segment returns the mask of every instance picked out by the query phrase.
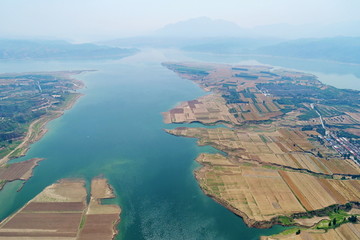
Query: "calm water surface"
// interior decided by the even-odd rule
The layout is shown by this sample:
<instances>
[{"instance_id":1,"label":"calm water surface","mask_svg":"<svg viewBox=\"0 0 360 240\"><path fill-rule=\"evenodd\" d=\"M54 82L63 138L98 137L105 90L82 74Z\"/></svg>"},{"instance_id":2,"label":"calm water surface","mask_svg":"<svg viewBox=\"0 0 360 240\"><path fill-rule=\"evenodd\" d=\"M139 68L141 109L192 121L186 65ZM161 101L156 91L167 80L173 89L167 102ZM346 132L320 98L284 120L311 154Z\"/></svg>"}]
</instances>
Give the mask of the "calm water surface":
<instances>
[{"instance_id":1,"label":"calm water surface","mask_svg":"<svg viewBox=\"0 0 360 240\"><path fill-rule=\"evenodd\" d=\"M320 60L311 60L269 56L254 56L232 55L224 55L204 53L195 53L187 52L186 55L190 58L208 62L221 62L235 64L262 64L280 67L289 69L302 71L314 74L324 83L340 88L344 88L360 90L360 64L352 64L342 63Z\"/></svg>"},{"instance_id":2,"label":"calm water surface","mask_svg":"<svg viewBox=\"0 0 360 240\"><path fill-rule=\"evenodd\" d=\"M268 235L282 231L282 227L276 226L271 229L260 230L246 227L242 220L203 194L194 178L192 171L199 166L193 161L200 152L217 152L212 147L198 147L194 139L176 137L166 134L163 129L171 126L163 124L160 113L168 110L179 102L196 98L206 93L190 81L181 79L174 73L161 66L160 62L168 60L193 60L198 58L186 56L178 52L166 52L154 50L147 50L135 56L116 61L58 62L26 62L12 61L0 62L0 72L52 71L57 70L96 69L97 72L86 73L79 76L88 86L81 91L85 94L72 109L68 111L60 118L48 124L49 132L38 142L33 145L24 160L35 157L47 158L35 170L34 177L29 180L20 192L15 192L21 184L17 181L7 185L0 193L0 218L4 218L18 209L49 185L62 178L71 177L81 177L89 180L93 177L102 174L106 176L114 188L118 197L111 201L120 204L123 209L119 239L256 239L261 235ZM218 58L216 62L229 62L225 59Z\"/></svg>"}]
</instances>

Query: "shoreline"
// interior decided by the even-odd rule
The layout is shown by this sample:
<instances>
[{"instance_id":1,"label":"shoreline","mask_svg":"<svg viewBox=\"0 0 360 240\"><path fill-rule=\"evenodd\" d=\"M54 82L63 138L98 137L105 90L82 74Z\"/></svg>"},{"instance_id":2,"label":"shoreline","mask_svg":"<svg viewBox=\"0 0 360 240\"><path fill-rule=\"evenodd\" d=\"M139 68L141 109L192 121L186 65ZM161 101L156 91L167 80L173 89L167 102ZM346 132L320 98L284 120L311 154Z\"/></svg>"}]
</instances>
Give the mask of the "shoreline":
<instances>
[{"instance_id":1,"label":"shoreline","mask_svg":"<svg viewBox=\"0 0 360 240\"><path fill-rule=\"evenodd\" d=\"M265 123L275 121L275 129L281 126L282 117L286 114L280 106L274 102L276 98L263 92L251 81L245 77L251 74L245 72L241 84L235 71L250 71L250 68L240 69L235 69L233 65L220 64L218 69L207 71L207 66L211 67L216 64L207 64L195 63L191 64L170 62L161 65L178 74L180 78L190 80L198 85L202 90L212 92L208 96L224 93L220 96L230 102L226 102L201 96L196 99L182 102L166 112L162 113L164 124L178 124L179 126L173 129L164 129L168 134L180 137L196 138L198 146L211 146L223 152L228 153L224 148L232 145L226 143L234 139L241 142L242 139L249 139L248 149L257 143L263 149L257 150L262 154L284 154L284 155L299 151L317 158L315 154L307 149L315 146L299 141L301 134L284 132L279 132L279 138L289 139L287 149L282 145L278 145L277 136L256 134L241 135L237 136L235 132L202 130L190 132L185 131L189 127L181 127L185 123L199 123L205 126L213 126L219 123L225 123L235 128L244 126L247 132L247 124ZM297 197L304 192L294 192L292 188L299 187L296 185L289 187L288 183L302 177L309 182L313 178L321 178L319 184L332 186L337 184L324 180L329 178L338 181L344 178L356 180L360 175L356 171L344 166L344 172L337 172L330 163L323 169L312 168L299 164L295 158L287 158L282 162L262 161L261 157L250 151L247 156L243 148L244 156L260 166L269 167L296 173L292 179L285 181L281 175L280 190L269 193L270 197L285 194L281 191L282 183L285 190L289 190L289 207L280 200L273 201L270 206L266 201L263 206L269 205L271 210L264 211L259 207L248 207L247 197L242 192L239 197L245 196L245 203L228 200L230 193L223 187L219 190L228 181L232 184L236 184L244 180L230 181L232 171L227 169L218 172L220 176L226 176L226 179L214 180L213 175L208 177L207 173L218 166L220 168L227 165L219 160L219 165L201 160L201 154L194 160L201 165L192 172L199 186L204 194L242 219L248 227L263 229L272 227L276 225L310 228L321 222L316 222L310 227L295 221L297 219L329 216L330 212L335 212L339 209L349 211L353 208L359 209L360 205L356 198L343 197L340 193L342 190L347 197L347 185L336 192L323 187L319 190L332 194L340 194L345 200L334 199L331 195L324 197L324 204L303 205L307 200L307 196L310 200L314 195L305 191L306 195L302 200ZM278 70L279 75L263 76L268 71L254 68L254 73L260 83L268 81L284 81L283 78L277 79L282 74L294 81L309 76L304 84L312 84L316 87L321 88L330 85L322 84L315 75L301 72L294 72L286 70ZM252 189L257 189L260 185L253 185L257 181L262 187L269 185L269 180L257 180L258 173L252 173L250 169L248 174L256 180L251 180ZM239 102L233 101L235 94L227 94L226 90L231 93L235 91L239 92ZM242 121L227 121L223 119L231 120L230 113L235 113L237 120L241 117ZM248 146L235 142L233 148L227 149L234 152L238 150L238 146ZM275 175L264 173L264 177L274 177L274 182L278 181ZM313 163L326 164L309 157ZM235 157L245 159L239 152ZM220 191L227 193L226 197L219 194ZM215 144L222 141L224 145L219 144L220 148ZM295 164L291 162L285 162L289 159L294 160ZM254 196L262 197L255 191ZM255 105L248 110L247 106ZM176 131L183 130L183 134ZM213 138L215 143L211 144ZM211 179L214 184L209 183ZM206 178L210 178L208 183ZM273 171L277 174L282 173ZM216 174L215 170L212 174Z\"/></svg>"},{"instance_id":2,"label":"shoreline","mask_svg":"<svg viewBox=\"0 0 360 240\"><path fill-rule=\"evenodd\" d=\"M12 237L15 238L20 235L27 238L37 238L46 237L46 239L57 239L67 235L73 239L85 240L96 239L113 240L117 235L116 227L120 220L121 207L117 205L102 204L100 199L111 197L117 197L112 193L111 186L105 178L96 178L91 181L91 191L87 193L86 186L86 182L84 179L70 178L61 179L48 186L30 200L22 207L0 222L0 236ZM27 222L26 229L30 230L24 232L20 229L24 228L23 222ZM91 201L87 202L88 196L91 196ZM34 220L29 222L29 216ZM46 226L42 228L39 222Z\"/></svg>"},{"instance_id":3,"label":"shoreline","mask_svg":"<svg viewBox=\"0 0 360 240\"><path fill-rule=\"evenodd\" d=\"M315 226L319 223L316 222L310 226L301 224L297 222L295 222L290 225L283 224L279 219L281 216L271 218L269 221L257 221L248 217L248 215L215 195L208 192L207 189L202 182L202 171L206 172L209 167L211 167L211 164L207 164L203 162L199 161L201 154L195 160L200 166L193 171L194 176L200 188L204 194L212 199L216 202L230 211L234 214L242 218L244 222L248 227L262 229L266 229L271 228L276 225L280 225L284 227L290 227L288 226L310 228ZM305 216L310 219L314 217L324 217L324 213L331 211L335 209L342 209L348 211L352 209L360 209L360 202L348 202L344 204L334 204L321 209L314 210L305 212L296 212L291 214L290 217L295 219L300 219Z\"/></svg>"},{"instance_id":4,"label":"shoreline","mask_svg":"<svg viewBox=\"0 0 360 240\"><path fill-rule=\"evenodd\" d=\"M48 130L46 126L49 122L58 118L62 116L66 111L71 109L76 103L80 97L85 95L82 93L71 93L74 94L67 102L66 101L64 106L62 106L57 110L53 110L49 113L44 115L30 123L27 131L25 136L20 144L18 145L6 155L0 159L0 166L1 166L16 158L24 157L29 149L30 149L30 145L38 141L46 134ZM81 89L85 87L85 84L81 81L77 79L69 77L68 78L76 85L76 89ZM84 69L84 71L80 71L72 74L78 74L89 71ZM37 127L39 129L33 129ZM17 154L16 151L20 151Z\"/></svg>"},{"instance_id":5,"label":"shoreline","mask_svg":"<svg viewBox=\"0 0 360 240\"><path fill-rule=\"evenodd\" d=\"M18 192L22 189L24 185L29 179L33 177L34 169L34 168L38 166L41 161L46 160L43 158L33 158L25 161L12 164L13 166L18 165L25 165L29 163L30 162L32 162L32 165L28 167L26 172L15 177L12 177L12 178L8 176L4 178L2 178L3 174L12 176L11 175L12 171L8 169L12 166L11 165L1 172L1 178L0 191L4 188L6 184L11 182L18 181L22 181L22 184L17 191ZM12 174L16 174L16 171L15 173Z\"/></svg>"}]
</instances>

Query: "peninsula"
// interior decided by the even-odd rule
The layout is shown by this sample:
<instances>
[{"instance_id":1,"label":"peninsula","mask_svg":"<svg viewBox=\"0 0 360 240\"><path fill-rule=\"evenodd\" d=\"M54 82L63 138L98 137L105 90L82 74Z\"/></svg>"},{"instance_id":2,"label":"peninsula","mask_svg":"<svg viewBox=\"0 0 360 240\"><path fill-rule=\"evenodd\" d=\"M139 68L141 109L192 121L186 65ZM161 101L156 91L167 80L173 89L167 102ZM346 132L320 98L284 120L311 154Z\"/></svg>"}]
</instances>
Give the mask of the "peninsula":
<instances>
[{"instance_id":1,"label":"peninsula","mask_svg":"<svg viewBox=\"0 0 360 240\"><path fill-rule=\"evenodd\" d=\"M117 233L116 226L119 222L121 209L116 205L105 205L100 202L104 199L114 198L113 190L104 178L94 178L91 182L91 195L89 204L86 200L87 194L85 187L85 181L78 179L64 179L46 188L38 195L18 211L4 220L0 224L0 239L61 239L68 240L72 239L85 240L97 239L108 240L112 240Z\"/></svg>"},{"instance_id":2,"label":"peninsula","mask_svg":"<svg viewBox=\"0 0 360 240\"><path fill-rule=\"evenodd\" d=\"M62 71L60 72L45 72L27 73L5 74L0 74L0 169L0 186L3 187L6 182L17 180L27 180L32 174L32 170L41 159L33 159L28 161L12 164L6 163L10 160L24 155L28 149L30 144L40 139L46 132L45 126L47 122L62 115L66 109L69 109L81 95L76 91L84 86L82 82L71 77L86 71Z\"/></svg>"},{"instance_id":3,"label":"peninsula","mask_svg":"<svg viewBox=\"0 0 360 240\"><path fill-rule=\"evenodd\" d=\"M205 125L223 124L228 127L208 128L180 127L166 131L172 135L197 138L200 145L210 145L220 150L226 154L201 154L196 160L203 166L195 171L195 175L203 191L219 203L244 219L247 225L260 228L269 227L275 224L297 227L281 235L281 239L298 235L300 239L313 239L300 236L309 236L308 231L324 231L336 229L332 234L345 228L350 229L354 235L359 234L359 225L355 224L359 215L357 210L360 206L360 91L340 89L321 83L315 75L294 71L274 68L267 66L236 66L216 64L186 63L162 63L182 77L193 81L205 90L212 93L198 99L185 102L163 114L165 123L190 123L199 122Z\"/></svg>"}]
</instances>

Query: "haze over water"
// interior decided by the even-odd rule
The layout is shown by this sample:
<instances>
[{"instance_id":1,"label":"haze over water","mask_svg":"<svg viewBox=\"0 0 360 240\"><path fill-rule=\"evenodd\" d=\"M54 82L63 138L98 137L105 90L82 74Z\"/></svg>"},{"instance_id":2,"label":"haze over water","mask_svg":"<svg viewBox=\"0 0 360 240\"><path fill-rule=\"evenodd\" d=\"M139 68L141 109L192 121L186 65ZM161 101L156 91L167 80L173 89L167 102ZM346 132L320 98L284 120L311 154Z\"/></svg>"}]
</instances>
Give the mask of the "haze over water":
<instances>
[{"instance_id":1,"label":"haze over water","mask_svg":"<svg viewBox=\"0 0 360 240\"><path fill-rule=\"evenodd\" d=\"M0 217L4 218L22 206L47 186L62 178L71 177L90 179L101 174L108 178L118 197L111 201L119 203L122 210L119 239L256 239L260 236L280 232L283 228L277 226L272 229L254 229L246 227L242 220L204 194L200 189L193 175L193 170L198 166L194 161L200 152L217 152L212 147L197 147L195 139L190 139L172 136L162 130L174 126L163 124L161 113L175 106L179 102L194 99L206 93L190 81L179 78L176 74L161 66L161 61L178 60L197 60L192 56L185 56L179 52L163 52L159 50L146 50L135 56L115 61L40 62L14 61L1 62L0 72L22 72L94 69L99 71L82 74L76 77L84 81L87 87L81 91L85 94L72 109L68 111L60 118L53 121L48 125L49 131L39 142L33 144L26 157L19 159L24 160L36 157L46 158L35 170L33 178L28 181L20 192L16 193L19 183L15 182L8 185L0 193ZM329 73L320 68L313 70L322 73L326 77L335 76L333 71ZM223 58L213 56L212 62L230 62ZM343 78L345 73L335 73Z\"/></svg>"}]
</instances>

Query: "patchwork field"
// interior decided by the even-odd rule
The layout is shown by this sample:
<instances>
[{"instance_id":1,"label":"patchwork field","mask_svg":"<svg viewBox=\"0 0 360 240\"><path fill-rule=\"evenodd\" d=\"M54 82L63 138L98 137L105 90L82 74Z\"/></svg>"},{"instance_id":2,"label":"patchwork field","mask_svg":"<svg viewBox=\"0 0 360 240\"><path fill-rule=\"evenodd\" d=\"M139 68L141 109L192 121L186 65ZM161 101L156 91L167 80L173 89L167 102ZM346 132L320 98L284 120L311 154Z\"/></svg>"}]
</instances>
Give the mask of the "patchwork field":
<instances>
[{"instance_id":1,"label":"patchwork field","mask_svg":"<svg viewBox=\"0 0 360 240\"><path fill-rule=\"evenodd\" d=\"M279 166L284 166L296 169L304 169L316 173L321 173L330 175L337 174L345 174L360 175L360 167L352 161L347 159L318 157L319 154L326 156L327 149L323 146L315 145L308 138L307 134L301 131L283 128L273 129L269 128L269 130L259 129L253 130L249 129L237 129L217 128L213 129L207 128L188 128L181 127L166 131L177 136L183 136L187 137L198 138L200 145L210 145L240 159L249 160L272 164Z\"/></svg>"},{"instance_id":2,"label":"patchwork field","mask_svg":"<svg viewBox=\"0 0 360 240\"><path fill-rule=\"evenodd\" d=\"M247 121L259 121L268 120L282 115L281 108L274 100L277 99L256 87L257 83L263 83L271 81L280 81L282 76L269 72L269 67L259 66L246 66L246 69L242 68L233 68L227 65L211 65L205 68L211 70L196 77L199 71L194 71L191 66L187 65L182 66L170 64L164 64L169 68L177 72L183 77L193 80L206 90L215 92L212 94L199 99L182 103L175 108L164 114L164 122L169 123L196 122L201 122L207 124L212 124L221 121L237 124ZM201 68L201 65L197 67Z\"/></svg>"},{"instance_id":3,"label":"patchwork field","mask_svg":"<svg viewBox=\"0 0 360 240\"><path fill-rule=\"evenodd\" d=\"M183 123L200 122L208 124L211 124L219 122L226 122L236 124L238 124L238 122L234 116L229 112L229 108L225 105L225 101L220 96L216 95L208 95L196 100L181 103L179 106L163 114L165 123Z\"/></svg>"},{"instance_id":4,"label":"patchwork field","mask_svg":"<svg viewBox=\"0 0 360 240\"><path fill-rule=\"evenodd\" d=\"M222 201L232 210L239 215L243 217L247 224L251 225L257 221L269 221L276 216L281 215L304 211L304 209L294 195L291 190L278 172L270 169L240 165L231 165L231 161L226 163L226 159L218 155L215 157L203 154L196 160L208 167L200 169L196 174L202 188L206 193ZM218 160L225 162L219 165Z\"/></svg>"},{"instance_id":5,"label":"patchwork field","mask_svg":"<svg viewBox=\"0 0 360 240\"><path fill-rule=\"evenodd\" d=\"M269 221L273 218L279 216L288 216L295 213L321 209L334 204L343 204L353 201L357 201L360 197L360 180L349 180L345 181L315 177L305 173L284 171L277 169L266 168L250 162L236 163L221 155L201 154L197 160L200 163L205 166L196 171L196 176L203 190L218 201L222 203L234 212L243 217L248 225L252 225L256 222Z\"/></svg>"},{"instance_id":6,"label":"patchwork field","mask_svg":"<svg viewBox=\"0 0 360 240\"><path fill-rule=\"evenodd\" d=\"M86 200L87 195L84 180L63 180L50 186L45 189L38 195L30 201L21 209L13 215L1 222L0 227L0 239L14 239L25 240L40 239L44 240L51 239L72 240L79 239L79 232L83 232L85 228L93 231L94 236L102 236L98 239L111 240L115 234L114 227L117 223L119 219L120 208L112 206L110 210L104 212L111 215L111 221L105 221L99 222L99 219L106 219L106 216L96 214L97 221L86 223L84 228L84 223L85 213L89 211ZM100 186L106 190L104 183ZM111 229L111 234L108 233L107 229ZM104 205L97 204L100 208ZM107 205L103 208L107 209Z\"/></svg>"},{"instance_id":7,"label":"patchwork field","mask_svg":"<svg viewBox=\"0 0 360 240\"><path fill-rule=\"evenodd\" d=\"M301 225L302 229L320 225L321 231L312 232L308 230L264 239L332 239L359 239L358 226L350 224L350 211L354 211L360 201L360 164L358 158L360 154L360 95L358 91L338 89L322 83L313 75L300 72L278 69L267 66L235 66L220 64L181 63L164 63L163 65L183 77L193 81L205 90L213 93L195 100L185 102L163 114L165 123L184 123L199 122L209 126L224 122L227 128L194 128L180 127L166 131L171 135L196 138L201 146L209 145L224 152L226 156L218 154L202 154L196 159L203 166L195 171L195 175L203 191L219 203L243 218L248 225L255 227L269 227L275 224L280 224L290 226ZM324 234L324 229L331 229Z\"/></svg>"},{"instance_id":8,"label":"patchwork field","mask_svg":"<svg viewBox=\"0 0 360 240\"><path fill-rule=\"evenodd\" d=\"M113 227L120 221L119 216L122 210L116 205L105 205L101 204L101 200L104 199L115 198L113 192L106 179L98 178L92 180L91 187L91 197L88 209L85 216L85 222L83 227L80 233L79 240L89 240L93 239L95 240L102 239L106 240L107 239L111 240L117 233L116 229Z\"/></svg>"}]
</instances>

